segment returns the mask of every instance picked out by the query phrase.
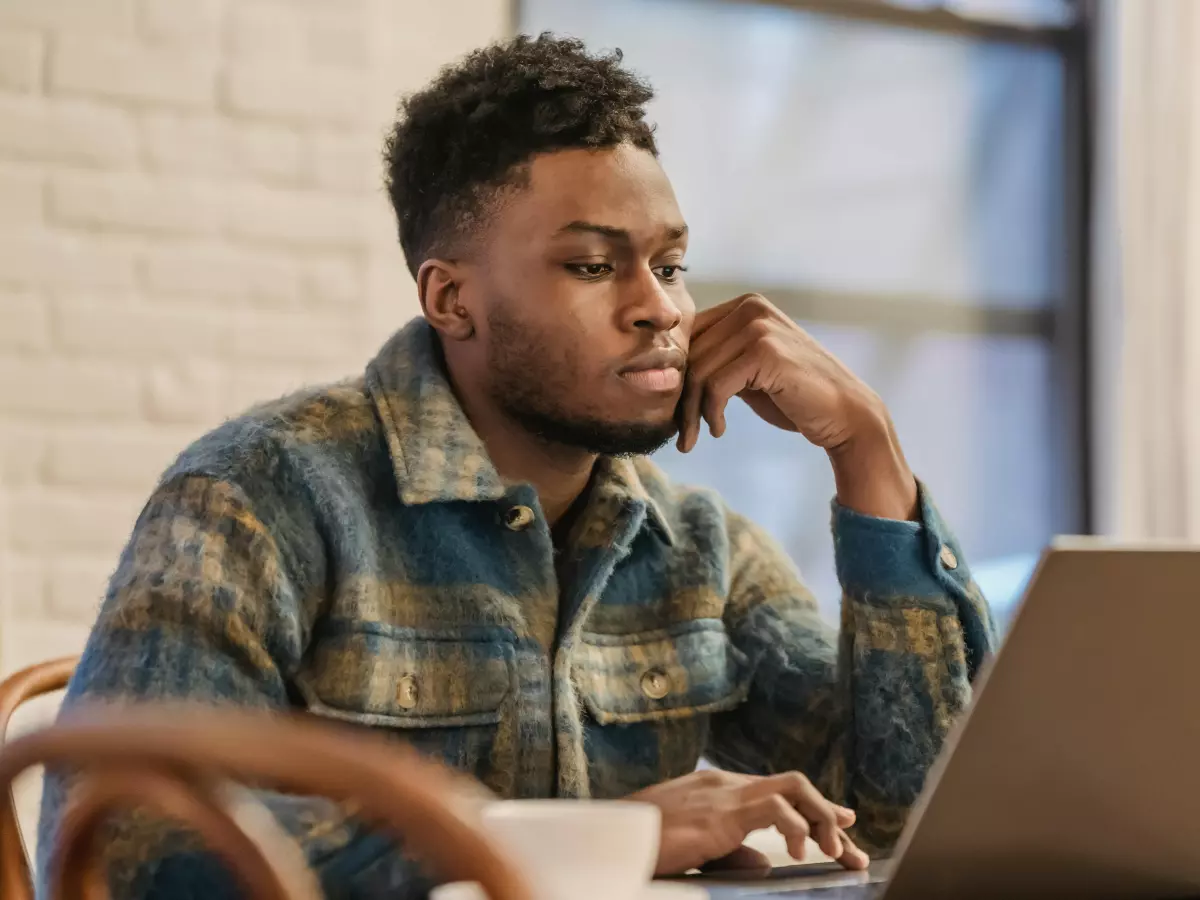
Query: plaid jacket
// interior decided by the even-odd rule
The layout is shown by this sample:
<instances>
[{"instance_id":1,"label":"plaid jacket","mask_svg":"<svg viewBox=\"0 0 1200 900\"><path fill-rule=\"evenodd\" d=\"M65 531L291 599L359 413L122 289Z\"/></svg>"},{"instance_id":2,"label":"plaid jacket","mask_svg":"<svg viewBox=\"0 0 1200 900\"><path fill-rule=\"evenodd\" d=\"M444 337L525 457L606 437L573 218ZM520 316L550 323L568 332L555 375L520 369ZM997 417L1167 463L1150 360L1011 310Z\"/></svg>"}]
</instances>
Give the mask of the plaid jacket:
<instances>
[{"instance_id":1,"label":"plaid jacket","mask_svg":"<svg viewBox=\"0 0 1200 900\"><path fill-rule=\"evenodd\" d=\"M768 537L709 491L675 487L647 460L603 459L568 544L570 581L558 585L552 539L532 487L502 482L447 384L431 329L421 320L396 334L358 380L300 394L252 410L197 441L169 469L141 514L115 573L66 701L186 698L267 710L301 705L314 715L380 728L475 776L503 797L617 797L693 770L702 755L725 767L757 774L800 769L831 797L859 811L858 839L870 849L892 844L954 717L969 702L971 678L995 641L990 614L953 539L922 488L921 523L884 521L834 507L833 530L843 598L841 635L827 624L786 556ZM420 895L427 884L394 846L325 800L264 794L267 805L300 843L330 896ZM185 835L141 815L115 824L109 847L113 896L219 897L237 894L220 867ZM42 871L67 788L52 777L42 803Z\"/></svg>"}]
</instances>

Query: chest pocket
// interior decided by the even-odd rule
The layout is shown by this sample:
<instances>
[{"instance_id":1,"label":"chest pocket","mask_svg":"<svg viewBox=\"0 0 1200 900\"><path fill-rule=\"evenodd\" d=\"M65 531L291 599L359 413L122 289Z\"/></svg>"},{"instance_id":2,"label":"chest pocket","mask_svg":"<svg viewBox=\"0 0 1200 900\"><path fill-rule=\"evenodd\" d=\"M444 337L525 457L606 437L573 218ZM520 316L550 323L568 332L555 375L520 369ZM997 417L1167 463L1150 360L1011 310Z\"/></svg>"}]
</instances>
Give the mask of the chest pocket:
<instances>
[{"instance_id":1,"label":"chest pocket","mask_svg":"<svg viewBox=\"0 0 1200 900\"><path fill-rule=\"evenodd\" d=\"M700 619L653 631L627 635L585 634L576 651L575 679L589 716L588 731L589 773L594 797L616 797L694 770L706 747L710 714L737 707L746 697L750 674L745 655L731 643L720 619Z\"/></svg>"},{"instance_id":2,"label":"chest pocket","mask_svg":"<svg viewBox=\"0 0 1200 900\"><path fill-rule=\"evenodd\" d=\"M356 623L324 629L317 637L297 686L311 714L382 729L433 757L490 783L497 773L493 760L497 745L505 742L503 730L514 727L511 714L504 722L508 702L514 696L515 646L508 632L491 633L467 640L461 635Z\"/></svg>"}]
</instances>

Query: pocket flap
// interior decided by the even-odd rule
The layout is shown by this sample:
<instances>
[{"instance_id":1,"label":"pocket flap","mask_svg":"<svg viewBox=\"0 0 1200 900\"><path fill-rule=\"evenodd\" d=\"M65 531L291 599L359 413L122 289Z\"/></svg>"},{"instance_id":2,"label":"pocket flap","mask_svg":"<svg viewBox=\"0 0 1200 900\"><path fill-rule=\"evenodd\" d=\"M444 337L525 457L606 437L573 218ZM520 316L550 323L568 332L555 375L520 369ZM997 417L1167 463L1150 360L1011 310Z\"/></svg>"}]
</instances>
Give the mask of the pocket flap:
<instances>
[{"instance_id":1,"label":"pocket flap","mask_svg":"<svg viewBox=\"0 0 1200 900\"><path fill-rule=\"evenodd\" d=\"M745 655L731 643L720 619L701 619L670 628L630 635L585 634L576 650L575 677L589 711L599 724L627 723L711 713L734 708L746 698L749 676Z\"/></svg>"},{"instance_id":2,"label":"pocket flap","mask_svg":"<svg viewBox=\"0 0 1200 900\"><path fill-rule=\"evenodd\" d=\"M316 642L305 677L297 680L312 713L368 724L402 728L441 727L496 723L500 718L500 708L512 688L515 649L510 635L464 640L460 634L442 635L410 629L382 628L377 630L359 625L322 634Z\"/></svg>"}]
</instances>

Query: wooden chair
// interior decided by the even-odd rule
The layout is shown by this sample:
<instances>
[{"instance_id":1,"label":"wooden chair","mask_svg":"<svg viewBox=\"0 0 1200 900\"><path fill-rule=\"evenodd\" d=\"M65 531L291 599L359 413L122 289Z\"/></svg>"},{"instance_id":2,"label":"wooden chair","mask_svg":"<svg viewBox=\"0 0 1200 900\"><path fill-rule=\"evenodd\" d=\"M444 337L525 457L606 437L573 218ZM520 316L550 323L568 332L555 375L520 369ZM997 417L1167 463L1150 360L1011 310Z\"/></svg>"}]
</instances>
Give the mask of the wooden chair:
<instances>
[{"instance_id":1,"label":"wooden chair","mask_svg":"<svg viewBox=\"0 0 1200 900\"><path fill-rule=\"evenodd\" d=\"M65 688L76 666L77 657L67 657L39 664L19 671L0 683L0 751L5 746L12 717L19 707L33 699ZM32 895L31 867L21 833L15 797L9 785L0 796L0 900L21 900Z\"/></svg>"},{"instance_id":2,"label":"wooden chair","mask_svg":"<svg viewBox=\"0 0 1200 900\"><path fill-rule=\"evenodd\" d=\"M0 749L0 790L9 792L13 778L30 766L43 765L69 769L75 778L48 876L49 897L67 900L108 897L99 860L101 827L112 813L131 806L146 807L195 831L229 868L247 896L263 900L315 900L321 893L298 848L248 791L231 788L231 782L242 781L293 793L322 795L351 805L357 818L404 840L405 847L444 879L479 882L492 900L530 900L524 875L477 829L473 813L481 788L461 775L374 735L354 733L302 716L145 705L132 707L79 709L53 726L13 740ZM27 865L9 852L2 860L1 900L33 900ZM11 808L0 819L0 845L21 851ZM55 683L47 674L41 683Z\"/></svg>"}]
</instances>

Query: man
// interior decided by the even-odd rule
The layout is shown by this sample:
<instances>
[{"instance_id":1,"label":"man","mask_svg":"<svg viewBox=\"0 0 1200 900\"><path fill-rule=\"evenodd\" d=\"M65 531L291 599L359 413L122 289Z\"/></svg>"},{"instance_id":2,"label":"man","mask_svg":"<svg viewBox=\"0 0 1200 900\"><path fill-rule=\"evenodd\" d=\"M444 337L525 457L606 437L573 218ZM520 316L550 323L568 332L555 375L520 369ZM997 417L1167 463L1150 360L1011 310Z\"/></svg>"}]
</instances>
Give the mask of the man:
<instances>
[{"instance_id":1,"label":"man","mask_svg":"<svg viewBox=\"0 0 1200 900\"><path fill-rule=\"evenodd\" d=\"M684 284L687 231L643 113L652 91L610 56L590 56L577 40L517 38L472 54L405 103L386 149L389 191L424 316L395 335L359 379L263 405L199 440L169 469L134 527L67 700L192 699L272 711L299 706L318 716L384 729L511 797L635 797L659 805L665 818L658 872L760 862L741 843L750 830L775 826L798 856L807 835L851 869L893 842L952 721L969 700L970 680L994 643L989 613L950 534L906 464L879 398L764 298L750 295L698 313ZM784 553L709 491L675 488L644 456L677 435L681 450L694 448L704 422L720 438L726 405L737 396L769 422L826 449L836 477L833 529L844 599L840 638L827 626ZM392 844L323 799L262 795L333 896L421 895L429 884ZM177 832L139 816L118 824L109 852L114 896L217 897L235 893L219 864ZM42 847L51 848L65 787L49 782ZM702 754L730 773L693 773Z\"/></svg>"}]
</instances>

